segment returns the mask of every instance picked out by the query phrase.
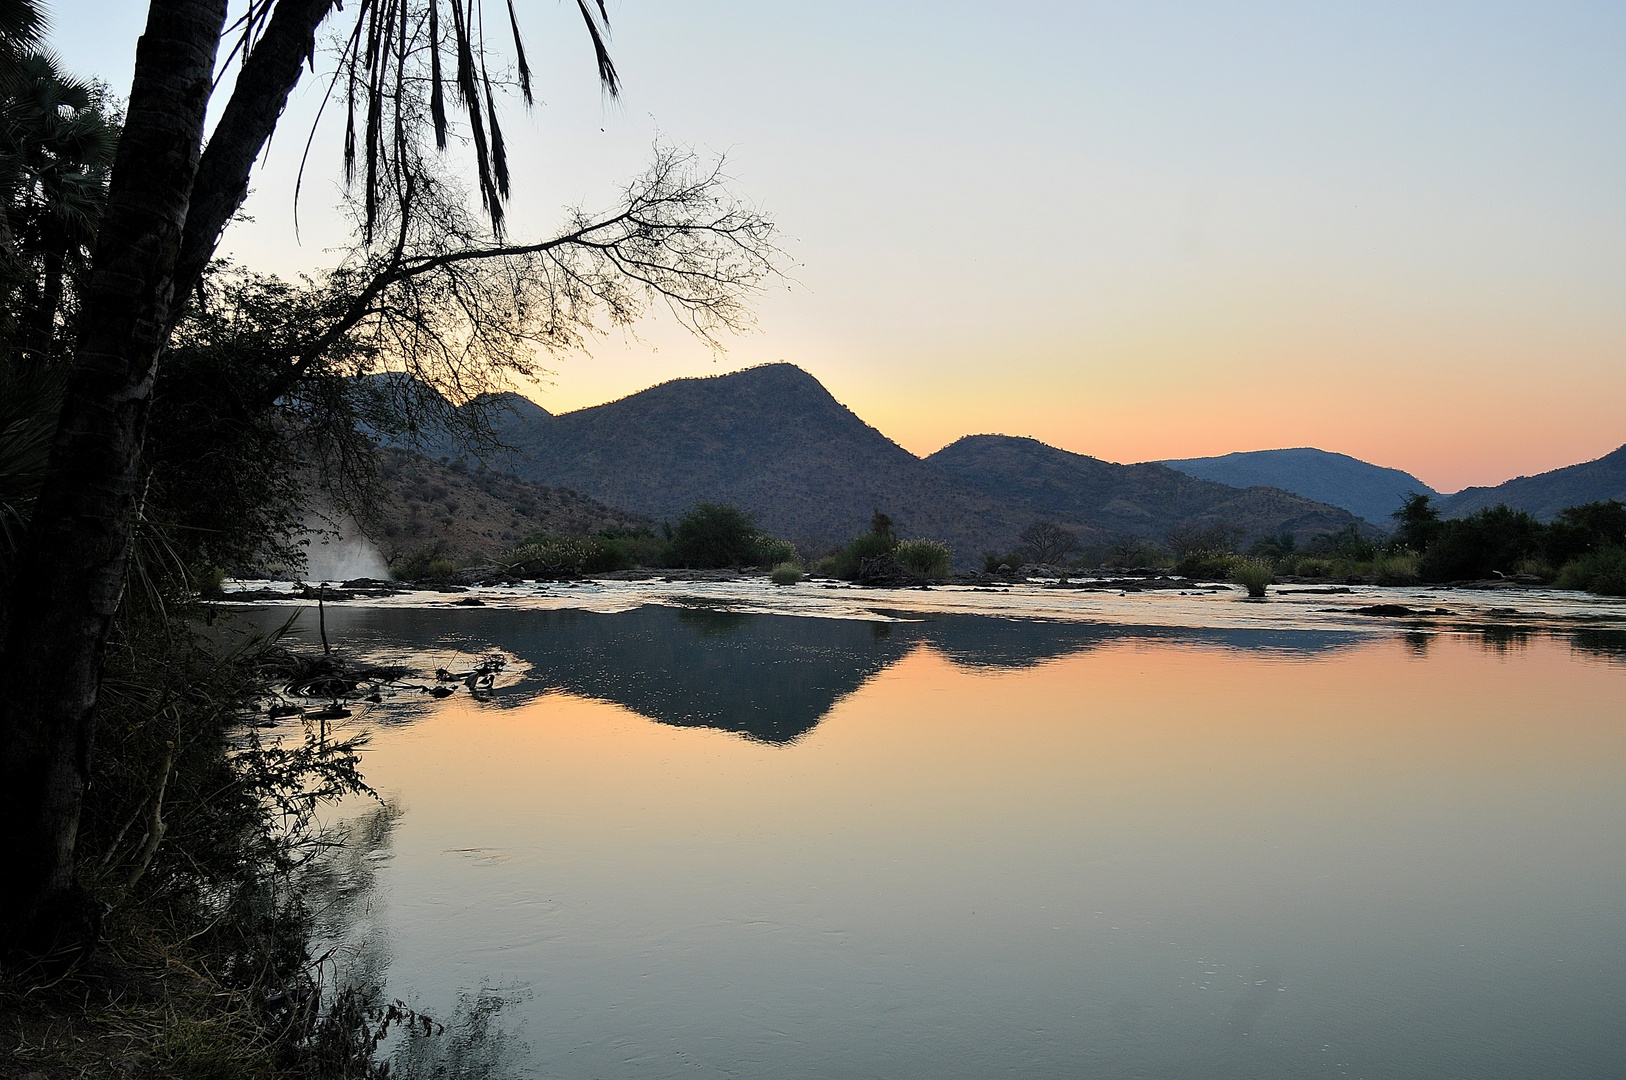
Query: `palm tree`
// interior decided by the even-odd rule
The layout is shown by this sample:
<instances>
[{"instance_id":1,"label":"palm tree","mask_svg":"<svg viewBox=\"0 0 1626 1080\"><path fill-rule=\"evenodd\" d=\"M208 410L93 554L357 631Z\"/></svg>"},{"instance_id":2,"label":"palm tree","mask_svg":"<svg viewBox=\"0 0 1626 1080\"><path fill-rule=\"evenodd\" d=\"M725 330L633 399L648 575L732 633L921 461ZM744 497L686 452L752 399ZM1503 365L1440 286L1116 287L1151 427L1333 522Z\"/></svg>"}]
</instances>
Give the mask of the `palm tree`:
<instances>
[{"instance_id":1,"label":"palm tree","mask_svg":"<svg viewBox=\"0 0 1626 1080\"><path fill-rule=\"evenodd\" d=\"M49 355L67 274L84 270L102 211L119 129L107 118L99 86L61 75L52 56L38 52L22 60L14 92L0 107L0 192L13 254L27 278L21 307L28 311L26 345L39 358Z\"/></svg>"},{"instance_id":2,"label":"palm tree","mask_svg":"<svg viewBox=\"0 0 1626 1080\"><path fill-rule=\"evenodd\" d=\"M35 0L0 0L0 93L9 93L18 69L24 58L40 46L46 27L46 20Z\"/></svg>"}]
</instances>

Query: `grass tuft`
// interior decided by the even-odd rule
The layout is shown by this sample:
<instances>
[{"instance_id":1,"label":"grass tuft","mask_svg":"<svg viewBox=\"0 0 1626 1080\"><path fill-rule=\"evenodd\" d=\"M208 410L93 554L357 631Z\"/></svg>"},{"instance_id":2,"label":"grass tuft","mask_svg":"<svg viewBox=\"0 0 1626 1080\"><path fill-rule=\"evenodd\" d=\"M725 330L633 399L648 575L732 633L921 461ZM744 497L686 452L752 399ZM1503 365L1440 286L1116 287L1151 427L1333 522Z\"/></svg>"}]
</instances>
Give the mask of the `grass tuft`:
<instances>
[{"instance_id":1,"label":"grass tuft","mask_svg":"<svg viewBox=\"0 0 1626 1080\"><path fill-rule=\"evenodd\" d=\"M1267 560L1256 558L1243 558L1236 560L1231 570L1230 580L1245 587L1250 597L1263 598L1272 579L1272 567Z\"/></svg>"}]
</instances>

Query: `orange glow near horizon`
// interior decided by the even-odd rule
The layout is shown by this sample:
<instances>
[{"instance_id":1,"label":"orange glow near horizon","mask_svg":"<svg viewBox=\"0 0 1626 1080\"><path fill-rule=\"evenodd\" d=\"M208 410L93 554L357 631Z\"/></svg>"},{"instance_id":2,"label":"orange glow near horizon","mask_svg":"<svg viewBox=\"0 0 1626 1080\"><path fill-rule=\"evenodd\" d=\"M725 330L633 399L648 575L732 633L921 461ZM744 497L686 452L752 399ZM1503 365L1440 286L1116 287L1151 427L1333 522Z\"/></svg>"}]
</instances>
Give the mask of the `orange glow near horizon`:
<instances>
[{"instance_id":1,"label":"orange glow near horizon","mask_svg":"<svg viewBox=\"0 0 1626 1080\"><path fill-rule=\"evenodd\" d=\"M1411 473L1444 494L1597 459L1626 443L1620 408L1626 400L1626 371L1610 370L1598 349L1596 392L1551 405L1519 395L1516 356L1498 364L1425 366L1404 355L1382 365L1362 365L1358 357L1317 366L1296 366L1290 358L1219 361L1179 366L1136 360L1134 348L1123 347L1116 358L1072 361L1061 351L1028 364L1007 364L1008 380L988 375L999 367L973 358L932 362L920 356L892 365L849 355L823 364L784 356L818 378L838 401L903 447L922 458L968 434L1029 436L1069 451L1122 463L1310 446ZM675 349L642 357L637 350L600 361L567 360L545 384L521 386L522 393L557 414L613 401L670 379L712 376L782 359L747 344L719 362L703 355L674 360ZM914 373L928 365L943 375L922 384ZM1247 379L1214 373L1247 369Z\"/></svg>"}]
</instances>

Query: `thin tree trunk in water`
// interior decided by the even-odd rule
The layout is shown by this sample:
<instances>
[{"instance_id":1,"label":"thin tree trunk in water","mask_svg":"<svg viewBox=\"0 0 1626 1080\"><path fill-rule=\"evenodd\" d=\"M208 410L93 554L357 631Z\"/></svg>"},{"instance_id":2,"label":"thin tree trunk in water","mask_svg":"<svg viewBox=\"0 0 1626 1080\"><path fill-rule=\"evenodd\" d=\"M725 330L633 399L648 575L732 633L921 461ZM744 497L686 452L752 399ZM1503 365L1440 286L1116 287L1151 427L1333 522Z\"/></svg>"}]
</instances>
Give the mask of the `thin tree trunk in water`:
<instances>
[{"instance_id":1,"label":"thin tree trunk in water","mask_svg":"<svg viewBox=\"0 0 1626 1080\"><path fill-rule=\"evenodd\" d=\"M227 0L153 0L145 33L139 42L126 125L120 140L81 321L82 328L49 466L10 588L3 662L8 681L0 706L0 832L7 861L0 897L6 948L37 949L83 944L94 932L89 906L73 887L73 850L91 752L92 719L105 645L124 579L140 450L157 363L170 323L175 266L199 157L216 53L227 11Z\"/></svg>"}]
</instances>

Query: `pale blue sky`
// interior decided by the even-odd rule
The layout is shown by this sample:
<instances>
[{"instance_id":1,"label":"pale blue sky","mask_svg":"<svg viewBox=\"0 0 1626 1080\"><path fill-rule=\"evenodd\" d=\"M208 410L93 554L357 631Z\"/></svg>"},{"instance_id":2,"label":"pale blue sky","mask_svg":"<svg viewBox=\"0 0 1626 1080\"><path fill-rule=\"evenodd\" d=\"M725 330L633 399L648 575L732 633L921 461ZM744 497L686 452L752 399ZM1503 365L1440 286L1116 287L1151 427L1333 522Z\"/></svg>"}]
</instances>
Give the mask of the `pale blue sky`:
<instances>
[{"instance_id":1,"label":"pale blue sky","mask_svg":"<svg viewBox=\"0 0 1626 1080\"><path fill-rule=\"evenodd\" d=\"M564 203L604 204L645 157L655 135L729 154L741 188L782 222L800 286L763 299L760 329L718 361L664 325L556 364L553 382L530 392L556 412L617 397L661 380L785 358L808 368L861 416L918 453L968 432L1005 431L1120 461L1310 443L1411 470L1443 490L1596 457L1626 441L1626 3L764 4L611 0L613 51L627 84L621 103L601 99L574 4L518 2L545 102L527 122L514 106L520 232L545 232ZM287 272L323 265L332 225L333 140L320 143L302 248L291 241L288 179L310 112L308 93L291 110L249 207L256 221L229 234L226 247L255 266ZM144 4L57 0L55 44L71 67L125 85Z\"/></svg>"}]
</instances>

